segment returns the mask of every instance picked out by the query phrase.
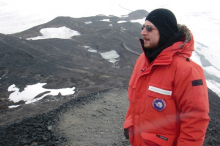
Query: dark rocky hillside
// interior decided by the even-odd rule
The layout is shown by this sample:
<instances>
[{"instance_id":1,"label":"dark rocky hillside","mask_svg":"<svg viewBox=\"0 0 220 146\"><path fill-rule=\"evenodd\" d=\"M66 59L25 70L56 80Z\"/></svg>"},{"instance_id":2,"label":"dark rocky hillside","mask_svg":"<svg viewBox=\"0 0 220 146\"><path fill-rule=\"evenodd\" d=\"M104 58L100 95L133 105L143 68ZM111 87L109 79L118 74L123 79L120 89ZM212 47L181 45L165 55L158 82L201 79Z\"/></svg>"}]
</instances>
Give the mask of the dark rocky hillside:
<instances>
[{"instance_id":1,"label":"dark rocky hillside","mask_svg":"<svg viewBox=\"0 0 220 146\"><path fill-rule=\"evenodd\" d=\"M135 61L142 52L138 39L140 36L141 25L138 23L130 23L131 20L144 18L149 12L142 10L131 12L127 17L103 16L97 16L80 18L58 17L48 23L40 25L19 33L8 35L0 34L0 135L0 146L24 145L28 146L41 145L112 145L124 146L129 145L127 140L124 139L123 133L121 128L127 108L127 102L126 91L129 79L131 75ZM55 89L76 87L76 92L74 95L64 96L60 95L54 96L48 96L38 102L30 104L25 104L21 100L18 104L8 100L9 94L8 87L14 83L21 91L28 85L39 83L46 83L45 88ZM207 133L207 137L204 146L215 146L220 145L220 135L219 116L220 110L218 107L220 100L216 94L209 90L210 106L210 113L211 119ZM27 40L27 38L41 36L40 30L43 28L49 28L53 27L57 28L63 26L78 31L81 35L72 37L71 39L57 39ZM120 55L118 62L112 63L105 59L98 53L89 52L85 46L89 46L101 53L114 50ZM88 118L97 124L91 125L85 125L75 124L78 133L73 129L69 129L74 125L67 125L78 118L86 124ZM85 142L84 135L79 136L78 134L83 131L87 131L88 137L94 142L89 144ZM94 129L97 129L97 125L102 130L107 128L110 132L104 132L106 135L97 131L90 132ZM98 142L94 141L94 135L101 135L100 139L106 139L106 141ZM9 109L8 105L23 104L17 108ZM104 124L102 120L110 121L109 126ZM111 22L105 21L99 21L107 18ZM109 114L113 117L117 119L109 119ZM128 22L122 23L116 23L123 20ZM92 21L89 24L84 23ZM73 113L78 110L77 114Z\"/></svg>"},{"instance_id":2,"label":"dark rocky hillside","mask_svg":"<svg viewBox=\"0 0 220 146\"><path fill-rule=\"evenodd\" d=\"M129 51L126 47L138 53L142 51L139 44L138 39L140 36L140 24L128 22L126 23L116 23L121 20L129 20L134 16L135 12L132 12L131 17L119 18L117 17L97 16L85 18L81 18L59 17L45 24L37 26L23 32L11 35L10 36L1 34L0 39L1 52L0 55L1 59L0 66L1 67L0 74L1 81L0 96L4 102L0 103L0 109L4 109L11 103L4 100L9 96L7 89L10 85L14 84L22 90L27 84L31 84L39 82L45 82L47 88L58 88L75 87L80 91L86 88L86 92L90 92L88 88L106 88L116 86L121 86L126 85L129 77L130 77L133 65L138 55ZM27 38L41 36L40 29L45 28L60 27L65 26L73 30L80 32L81 36L73 36L72 39L58 39L30 40L26 40ZM114 64L109 62L101 57L100 53L91 53L83 46L89 46L101 53L112 50L116 50L120 57L119 61ZM140 10L136 12L137 19L143 18L148 12ZM111 22L99 21L104 19L110 19ZM84 23L91 20L92 24L86 24ZM114 26L109 26L110 23Z\"/></svg>"}]
</instances>

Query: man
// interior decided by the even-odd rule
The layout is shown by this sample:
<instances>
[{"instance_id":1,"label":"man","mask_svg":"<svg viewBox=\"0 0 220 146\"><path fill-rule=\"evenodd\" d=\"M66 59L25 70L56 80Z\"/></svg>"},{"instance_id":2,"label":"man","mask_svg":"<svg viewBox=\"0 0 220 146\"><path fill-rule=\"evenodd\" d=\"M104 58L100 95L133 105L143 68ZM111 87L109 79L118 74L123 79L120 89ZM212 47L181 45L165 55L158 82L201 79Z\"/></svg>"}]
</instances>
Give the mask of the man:
<instances>
[{"instance_id":1,"label":"man","mask_svg":"<svg viewBox=\"0 0 220 146\"><path fill-rule=\"evenodd\" d=\"M175 17L173 13L166 9L156 9L148 14L144 25L143 25L141 34L144 38L139 40L143 48L143 52L137 60L131 77L130 79L128 91L129 105L124 124L124 134L129 139L132 146L202 146L204 141L205 135L209 121L210 120L208 115L209 111L207 86L202 68L191 60L190 57L194 48L194 43L193 36L188 28L183 25L178 25Z\"/></svg>"}]
</instances>

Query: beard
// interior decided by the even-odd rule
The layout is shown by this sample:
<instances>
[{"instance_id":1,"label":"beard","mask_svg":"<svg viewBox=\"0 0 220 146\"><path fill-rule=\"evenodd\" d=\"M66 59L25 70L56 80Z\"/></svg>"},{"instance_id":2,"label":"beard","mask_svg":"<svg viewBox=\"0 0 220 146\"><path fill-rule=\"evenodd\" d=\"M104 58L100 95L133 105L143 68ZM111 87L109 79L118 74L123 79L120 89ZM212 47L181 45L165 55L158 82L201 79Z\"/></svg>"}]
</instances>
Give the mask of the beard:
<instances>
[{"instance_id":1,"label":"beard","mask_svg":"<svg viewBox=\"0 0 220 146\"><path fill-rule=\"evenodd\" d=\"M158 46L158 44L145 44L144 42L144 47L147 49L156 49Z\"/></svg>"},{"instance_id":2,"label":"beard","mask_svg":"<svg viewBox=\"0 0 220 146\"><path fill-rule=\"evenodd\" d=\"M157 40L153 39L155 38L151 39L147 37L143 37L144 43L144 47L147 49L156 49L158 46L159 40L155 39Z\"/></svg>"}]
</instances>

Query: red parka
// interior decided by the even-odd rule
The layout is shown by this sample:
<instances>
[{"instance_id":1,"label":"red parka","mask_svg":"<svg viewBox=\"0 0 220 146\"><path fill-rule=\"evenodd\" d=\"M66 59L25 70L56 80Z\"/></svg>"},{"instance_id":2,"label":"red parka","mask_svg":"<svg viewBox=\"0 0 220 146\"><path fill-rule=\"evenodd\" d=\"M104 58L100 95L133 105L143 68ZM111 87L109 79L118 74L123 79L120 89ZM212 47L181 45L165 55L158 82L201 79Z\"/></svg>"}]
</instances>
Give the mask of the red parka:
<instances>
[{"instance_id":1,"label":"red parka","mask_svg":"<svg viewBox=\"0 0 220 146\"><path fill-rule=\"evenodd\" d=\"M165 49L158 55L154 61L150 63L143 52L137 60L129 83L128 93L129 103L129 107L126 116L123 128L125 129L129 129L129 139L132 146L202 146L204 141L205 135L209 121L210 120L208 115L209 111L208 95L206 82L203 70L200 66L189 59L194 49L194 42L193 37L188 28L182 25L178 25L179 33L183 34L184 36L181 41L175 43L171 46Z\"/></svg>"}]
</instances>

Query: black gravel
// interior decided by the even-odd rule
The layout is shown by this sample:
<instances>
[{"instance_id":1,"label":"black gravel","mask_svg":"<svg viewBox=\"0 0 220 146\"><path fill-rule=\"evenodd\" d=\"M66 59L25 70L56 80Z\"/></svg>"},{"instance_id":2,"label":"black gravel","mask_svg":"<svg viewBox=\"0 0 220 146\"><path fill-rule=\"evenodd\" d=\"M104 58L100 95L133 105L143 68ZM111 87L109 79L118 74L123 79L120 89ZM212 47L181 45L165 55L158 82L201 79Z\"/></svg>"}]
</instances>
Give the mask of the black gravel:
<instances>
[{"instance_id":1,"label":"black gravel","mask_svg":"<svg viewBox=\"0 0 220 146\"><path fill-rule=\"evenodd\" d=\"M209 90L209 99L210 113L209 111L210 120L206 134L206 138L204 144L204 146L220 146L220 110L219 106L220 104L220 100L218 96L213 92Z\"/></svg>"},{"instance_id":2,"label":"black gravel","mask_svg":"<svg viewBox=\"0 0 220 146\"><path fill-rule=\"evenodd\" d=\"M65 142L67 142L67 138L59 134L56 122L61 118L62 114L74 106L79 106L83 104L85 104L89 101L99 97L95 96L96 95L102 92L105 92L109 89L105 89L105 90L94 93L89 94L85 96L76 98L77 99L73 99L59 107L47 113L44 113L33 117L29 117L22 120L21 122L10 124L5 125L0 127L0 146L61 146L65 145Z\"/></svg>"},{"instance_id":3,"label":"black gravel","mask_svg":"<svg viewBox=\"0 0 220 146\"><path fill-rule=\"evenodd\" d=\"M58 145L66 141L66 139L62 137L61 138L57 138L54 133L55 128L56 124L55 123L59 118L59 110L53 110L51 112L39 115L35 117L31 117L23 120L19 123L16 123L9 125L2 126L0 129L0 145L3 146L10 146L31 145Z\"/></svg>"}]
</instances>

